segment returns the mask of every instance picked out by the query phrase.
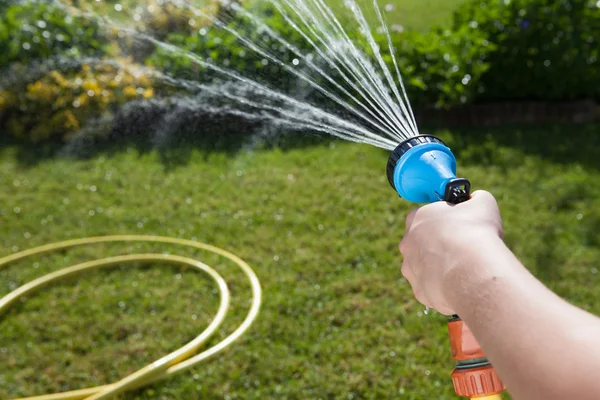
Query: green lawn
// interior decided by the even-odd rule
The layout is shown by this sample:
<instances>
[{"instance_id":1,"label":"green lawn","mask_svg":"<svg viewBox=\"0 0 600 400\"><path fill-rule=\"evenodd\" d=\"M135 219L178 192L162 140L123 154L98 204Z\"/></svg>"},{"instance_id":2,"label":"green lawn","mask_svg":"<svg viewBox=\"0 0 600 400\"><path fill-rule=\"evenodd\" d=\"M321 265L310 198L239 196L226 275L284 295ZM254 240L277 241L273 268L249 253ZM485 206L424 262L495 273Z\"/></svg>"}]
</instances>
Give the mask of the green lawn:
<instances>
[{"instance_id":1,"label":"green lawn","mask_svg":"<svg viewBox=\"0 0 600 400\"><path fill-rule=\"evenodd\" d=\"M251 152L191 152L186 164L171 165L156 152L142 153L134 148L96 155L87 160L36 157L31 149L4 145L0 153L0 247L2 255L50 242L83 236L134 233L193 238L232 250L252 265L264 286L264 304L257 323L232 350L196 369L126 397L133 399L190 399L201 398L260 399L300 399L453 398L449 375L452 365L443 317L434 313L424 314L399 272L400 258L396 246L403 233L404 218L413 205L397 198L385 179L386 152L368 146L337 142L324 142L313 146L284 150L274 149ZM143 265L92 273L47 289L10 310L0 321L0 399L71 389L112 381L178 347L203 329L216 307L216 297L206 278L185 269ZM561 295L595 313L600 313L600 242L600 163L595 152L600 144L600 126L576 126L532 130L512 129L492 131L438 132L458 154L461 174L497 195L505 220L508 243L535 273ZM134 251L179 251L167 246L109 245L69 251L29 260L0 271L0 296L47 272L85 260ZM234 313L222 329L228 332L238 324L247 307L248 287L234 266L206 254L196 254L231 281Z\"/></svg>"},{"instance_id":2,"label":"green lawn","mask_svg":"<svg viewBox=\"0 0 600 400\"><path fill-rule=\"evenodd\" d=\"M408 29L425 30L429 29L431 26L445 23L450 19L452 12L456 10L460 4L467 0L378 0L379 7L382 9L389 25L399 24ZM373 22L375 17L372 11L373 0L356 0ZM343 0L325 0L328 4L342 14L347 12L343 4Z\"/></svg>"},{"instance_id":3,"label":"green lawn","mask_svg":"<svg viewBox=\"0 0 600 400\"><path fill-rule=\"evenodd\" d=\"M447 22L459 5L467 0L378 0L379 7L384 11L385 18L390 26L398 24L408 29L426 30L435 25ZM325 0L326 4L330 6L337 13L338 17L343 20L349 13L344 5L344 0ZM373 0L356 0L368 18L372 23L376 23L376 16L373 10ZM251 2L263 1L265 0L251 0Z\"/></svg>"}]
</instances>

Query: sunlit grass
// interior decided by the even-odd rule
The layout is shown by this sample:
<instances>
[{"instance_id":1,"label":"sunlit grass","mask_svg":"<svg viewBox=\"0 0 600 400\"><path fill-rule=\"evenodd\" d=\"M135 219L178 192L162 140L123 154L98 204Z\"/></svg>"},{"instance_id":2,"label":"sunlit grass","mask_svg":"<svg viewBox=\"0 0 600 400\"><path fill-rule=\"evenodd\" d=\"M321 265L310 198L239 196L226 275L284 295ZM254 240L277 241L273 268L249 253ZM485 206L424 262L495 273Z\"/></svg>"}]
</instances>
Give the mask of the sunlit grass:
<instances>
[{"instance_id":1,"label":"sunlit grass","mask_svg":"<svg viewBox=\"0 0 600 400\"><path fill-rule=\"evenodd\" d=\"M277 149L236 153L193 151L187 164L167 168L156 152L141 154L133 147L112 155L98 154L88 160L50 159L28 166L18 159L32 150L7 147L0 152L0 247L2 255L46 243L83 236L125 233L152 234L193 238L232 250L253 265L265 289L263 309L255 326L233 349L203 366L130 396L139 399L206 398L258 399L361 398L454 399L448 373L452 370L444 318L434 313L425 316L399 272L400 258L397 248L406 214L414 206L396 197L385 179L386 152L367 146L336 142L285 151ZM193 272L156 264L96 272L48 289L17 306L0 320L0 398L72 389L109 382L174 349L205 328L217 302L207 279ZM476 188L486 188L498 196L506 223L507 241L532 271L561 295L593 312L600 313L599 283L600 255L597 234L600 224L600 166L592 150L598 146L598 126L484 132L440 132L459 156L460 173L472 180ZM131 252L178 252L176 248L143 245L123 246L110 245L81 249L30 260L0 271L0 291L2 295L36 277L63 266L92 258ZM217 268L233 284L234 314L224 329L229 332L239 322L247 307L248 289L235 267L201 252L199 257ZM581 149L579 142L589 143L589 148Z\"/></svg>"}]
</instances>

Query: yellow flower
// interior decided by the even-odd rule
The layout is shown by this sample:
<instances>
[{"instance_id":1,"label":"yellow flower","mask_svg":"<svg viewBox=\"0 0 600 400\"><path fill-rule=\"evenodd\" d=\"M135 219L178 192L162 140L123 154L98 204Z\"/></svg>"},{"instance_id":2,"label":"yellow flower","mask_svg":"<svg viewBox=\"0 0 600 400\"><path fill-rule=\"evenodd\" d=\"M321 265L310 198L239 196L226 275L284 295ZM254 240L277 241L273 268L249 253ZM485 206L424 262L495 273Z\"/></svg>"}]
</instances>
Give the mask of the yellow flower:
<instances>
[{"instance_id":1,"label":"yellow flower","mask_svg":"<svg viewBox=\"0 0 600 400\"><path fill-rule=\"evenodd\" d=\"M131 86L126 86L123 90L123 94L124 94L126 98L130 99L137 98L137 91L135 87L130 85Z\"/></svg>"},{"instance_id":2,"label":"yellow flower","mask_svg":"<svg viewBox=\"0 0 600 400\"><path fill-rule=\"evenodd\" d=\"M79 122L75 116L71 111L68 110L64 112L65 121L64 126L65 128L71 130L75 130L79 129Z\"/></svg>"},{"instance_id":3,"label":"yellow flower","mask_svg":"<svg viewBox=\"0 0 600 400\"><path fill-rule=\"evenodd\" d=\"M98 83L97 82L95 79L89 79L91 80L86 80L82 85L83 88L87 91L92 91L96 94L98 94L100 92Z\"/></svg>"},{"instance_id":4,"label":"yellow flower","mask_svg":"<svg viewBox=\"0 0 600 400\"><path fill-rule=\"evenodd\" d=\"M153 88L148 88L143 91L143 97L144 99L148 99L154 97L154 92Z\"/></svg>"},{"instance_id":5,"label":"yellow flower","mask_svg":"<svg viewBox=\"0 0 600 400\"><path fill-rule=\"evenodd\" d=\"M89 97L86 92L83 94L79 95L76 100L79 105L79 107L81 107L87 104L89 99Z\"/></svg>"}]
</instances>

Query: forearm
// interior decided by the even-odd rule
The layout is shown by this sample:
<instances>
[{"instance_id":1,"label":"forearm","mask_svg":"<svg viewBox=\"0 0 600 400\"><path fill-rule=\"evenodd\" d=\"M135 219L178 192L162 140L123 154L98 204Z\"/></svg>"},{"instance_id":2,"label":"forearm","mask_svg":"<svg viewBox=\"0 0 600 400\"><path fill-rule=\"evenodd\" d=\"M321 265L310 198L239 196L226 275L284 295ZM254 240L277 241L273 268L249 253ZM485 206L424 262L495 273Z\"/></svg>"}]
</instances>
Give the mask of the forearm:
<instances>
[{"instance_id":1,"label":"forearm","mask_svg":"<svg viewBox=\"0 0 600 400\"><path fill-rule=\"evenodd\" d=\"M453 268L448 274L448 296L453 306L470 328L516 399L535 399L596 398L600 392L600 380L596 377L600 367L600 319L570 305L554 294L529 273L499 239L479 239L480 243L473 243L477 250L463 259L462 263L468 266Z\"/></svg>"}]
</instances>

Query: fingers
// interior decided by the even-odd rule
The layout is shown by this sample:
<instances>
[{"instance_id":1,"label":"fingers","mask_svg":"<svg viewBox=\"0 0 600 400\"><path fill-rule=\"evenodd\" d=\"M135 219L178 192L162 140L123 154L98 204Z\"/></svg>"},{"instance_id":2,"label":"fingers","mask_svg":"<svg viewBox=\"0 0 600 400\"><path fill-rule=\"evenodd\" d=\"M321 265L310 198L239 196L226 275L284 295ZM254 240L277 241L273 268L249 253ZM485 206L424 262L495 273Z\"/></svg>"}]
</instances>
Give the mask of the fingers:
<instances>
[{"instance_id":1,"label":"fingers","mask_svg":"<svg viewBox=\"0 0 600 400\"><path fill-rule=\"evenodd\" d=\"M415 275L413 270L407 262L403 262L401 270L403 275L407 280L411 286L413 293L414 297L422 304L428 307L433 308L428 298L424 294Z\"/></svg>"},{"instance_id":2,"label":"fingers","mask_svg":"<svg viewBox=\"0 0 600 400\"><path fill-rule=\"evenodd\" d=\"M419 209L420 208L418 208L413 210L407 215L406 220L406 227L405 232L408 233L412 225L417 213Z\"/></svg>"},{"instance_id":3,"label":"fingers","mask_svg":"<svg viewBox=\"0 0 600 400\"><path fill-rule=\"evenodd\" d=\"M401 270L402 274L413 287L416 282L415 277L415 276L412 270L412 269L406 261L402 263L402 265Z\"/></svg>"},{"instance_id":4,"label":"fingers","mask_svg":"<svg viewBox=\"0 0 600 400\"><path fill-rule=\"evenodd\" d=\"M480 190L472 193L471 198L471 200L475 200L479 202L485 203L488 206L492 206L496 209L498 207L497 202L494 196L490 193L486 191Z\"/></svg>"}]
</instances>

